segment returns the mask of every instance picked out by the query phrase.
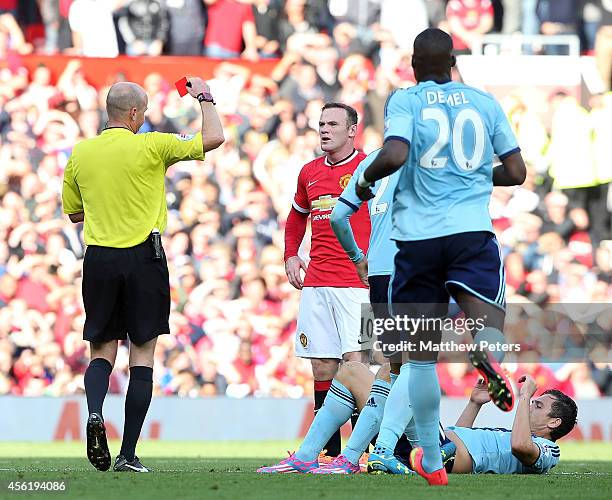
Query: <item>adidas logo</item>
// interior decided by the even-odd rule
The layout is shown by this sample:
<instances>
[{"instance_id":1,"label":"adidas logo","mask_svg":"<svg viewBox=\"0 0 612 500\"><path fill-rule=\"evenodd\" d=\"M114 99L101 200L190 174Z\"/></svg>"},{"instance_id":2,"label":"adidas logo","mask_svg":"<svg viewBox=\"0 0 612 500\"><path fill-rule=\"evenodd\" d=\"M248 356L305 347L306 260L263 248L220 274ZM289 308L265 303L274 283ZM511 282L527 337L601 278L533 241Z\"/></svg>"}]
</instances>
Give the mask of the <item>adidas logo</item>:
<instances>
[{"instance_id":1,"label":"adidas logo","mask_svg":"<svg viewBox=\"0 0 612 500\"><path fill-rule=\"evenodd\" d=\"M367 406L376 408L377 406L377 405L373 397L371 397L367 402L365 406Z\"/></svg>"}]
</instances>

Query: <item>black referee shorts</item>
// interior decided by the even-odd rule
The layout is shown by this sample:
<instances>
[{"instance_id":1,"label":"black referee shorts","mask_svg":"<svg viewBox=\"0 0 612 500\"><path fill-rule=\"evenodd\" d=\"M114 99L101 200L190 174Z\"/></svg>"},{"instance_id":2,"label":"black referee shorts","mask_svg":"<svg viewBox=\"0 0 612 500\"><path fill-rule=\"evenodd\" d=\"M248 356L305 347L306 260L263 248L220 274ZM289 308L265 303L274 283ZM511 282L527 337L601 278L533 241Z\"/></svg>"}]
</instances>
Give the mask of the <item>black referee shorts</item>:
<instances>
[{"instance_id":1,"label":"black referee shorts","mask_svg":"<svg viewBox=\"0 0 612 500\"><path fill-rule=\"evenodd\" d=\"M141 244L130 248L113 248L97 246L88 246L84 259L82 291L86 316L84 330L84 340L97 343L113 340L124 340L129 336L130 341L137 345L141 345L161 334L169 333L170 294L169 275L165 255L159 260L153 260L152 242L148 239Z\"/></svg>"}]
</instances>

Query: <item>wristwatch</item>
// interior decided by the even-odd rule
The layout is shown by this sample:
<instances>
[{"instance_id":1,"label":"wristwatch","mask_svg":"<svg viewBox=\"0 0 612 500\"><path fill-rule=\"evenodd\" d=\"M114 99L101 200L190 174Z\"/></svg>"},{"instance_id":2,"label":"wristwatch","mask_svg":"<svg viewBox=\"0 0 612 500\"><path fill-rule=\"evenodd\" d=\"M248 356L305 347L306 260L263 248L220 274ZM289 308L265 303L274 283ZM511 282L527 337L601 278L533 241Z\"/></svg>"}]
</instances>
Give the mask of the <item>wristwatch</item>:
<instances>
[{"instance_id":1,"label":"wristwatch","mask_svg":"<svg viewBox=\"0 0 612 500\"><path fill-rule=\"evenodd\" d=\"M216 104L212 95L208 92L204 92L197 95L197 99L200 103L203 102L210 102L214 105L216 105Z\"/></svg>"}]
</instances>

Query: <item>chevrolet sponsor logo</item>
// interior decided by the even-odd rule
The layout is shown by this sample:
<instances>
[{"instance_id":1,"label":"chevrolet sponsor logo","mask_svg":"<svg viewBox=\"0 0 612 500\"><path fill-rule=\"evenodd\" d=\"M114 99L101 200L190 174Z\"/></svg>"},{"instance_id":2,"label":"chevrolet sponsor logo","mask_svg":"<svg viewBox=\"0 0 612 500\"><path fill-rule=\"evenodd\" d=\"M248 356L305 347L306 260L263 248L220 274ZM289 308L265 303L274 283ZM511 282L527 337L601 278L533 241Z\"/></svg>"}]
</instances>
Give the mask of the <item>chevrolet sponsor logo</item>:
<instances>
[{"instance_id":1,"label":"chevrolet sponsor logo","mask_svg":"<svg viewBox=\"0 0 612 500\"><path fill-rule=\"evenodd\" d=\"M322 195L316 200L311 203L311 210L330 211L334 208L337 202L338 198L330 195Z\"/></svg>"}]
</instances>

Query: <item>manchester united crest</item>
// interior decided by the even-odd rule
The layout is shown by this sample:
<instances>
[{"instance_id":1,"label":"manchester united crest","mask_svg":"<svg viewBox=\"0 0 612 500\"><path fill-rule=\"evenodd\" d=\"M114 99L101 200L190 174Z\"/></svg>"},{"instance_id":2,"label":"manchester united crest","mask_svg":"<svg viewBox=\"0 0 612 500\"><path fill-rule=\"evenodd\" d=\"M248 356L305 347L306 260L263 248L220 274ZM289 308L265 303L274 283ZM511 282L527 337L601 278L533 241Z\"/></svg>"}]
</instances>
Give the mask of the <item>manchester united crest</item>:
<instances>
[{"instance_id":1,"label":"manchester united crest","mask_svg":"<svg viewBox=\"0 0 612 500\"><path fill-rule=\"evenodd\" d=\"M345 189L349 182L352 176L352 174L344 174L339 180L339 184L342 189Z\"/></svg>"},{"instance_id":2,"label":"manchester united crest","mask_svg":"<svg viewBox=\"0 0 612 500\"><path fill-rule=\"evenodd\" d=\"M308 339L305 333L303 332L301 332L299 336L299 340L303 348L306 348L308 345Z\"/></svg>"}]
</instances>

